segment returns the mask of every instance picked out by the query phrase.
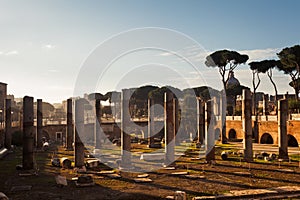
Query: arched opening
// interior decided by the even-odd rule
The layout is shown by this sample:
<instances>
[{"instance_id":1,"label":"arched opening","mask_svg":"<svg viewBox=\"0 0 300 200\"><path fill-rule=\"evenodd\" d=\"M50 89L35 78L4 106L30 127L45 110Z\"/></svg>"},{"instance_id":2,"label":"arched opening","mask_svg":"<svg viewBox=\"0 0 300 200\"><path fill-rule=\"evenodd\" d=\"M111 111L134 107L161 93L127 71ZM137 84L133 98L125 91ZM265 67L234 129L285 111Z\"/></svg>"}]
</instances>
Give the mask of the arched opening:
<instances>
[{"instance_id":1,"label":"arched opening","mask_svg":"<svg viewBox=\"0 0 300 200\"><path fill-rule=\"evenodd\" d=\"M289 134L288 135L288 146L291 147L298 147L298 143L295 137Z\"/></svg>"},{"instance_id":2,"label":"arched opening","mask_svg":"<svg viewBox=\"0 0 300 200\"><path fill-rule=\"evenodd\" d=\"M261 138L260 141L261 144L273 144L274 142L273 138L272 137L269 133L264 133Z\"/></svg>"},{"instance_id":3,"label":"arched opening","mask_svg":"<svg viewBox=\"0 0 300 200\"><path fill-rule=\"evenodd\" d=\"M216 129L215 130L215 140L220 140L221 138L221 133L219 128L218 128Z\"/></svg>"},{"instance_id":4,"label":"arched opening","mask_svg":"<svg viewBox=\"0 0 300 200\"><path fill-rule=\"evenodd\" d=\"M41 138L46 140L47 141L51 140L50 139L49 135L47 131L43 130L42 133L42 134Z\"/></svg>"},{"instance_id":5,"label":"arched opening","mask_svg":"<svg viewBox=\"0 0 300 200\"><path fill-rule=\"evenodd\" d=\"M229 136L229 140L233 140L237 138L236 133L237 132L233 129L230 129L228 134Z\"/></svg>"}]
</instances>

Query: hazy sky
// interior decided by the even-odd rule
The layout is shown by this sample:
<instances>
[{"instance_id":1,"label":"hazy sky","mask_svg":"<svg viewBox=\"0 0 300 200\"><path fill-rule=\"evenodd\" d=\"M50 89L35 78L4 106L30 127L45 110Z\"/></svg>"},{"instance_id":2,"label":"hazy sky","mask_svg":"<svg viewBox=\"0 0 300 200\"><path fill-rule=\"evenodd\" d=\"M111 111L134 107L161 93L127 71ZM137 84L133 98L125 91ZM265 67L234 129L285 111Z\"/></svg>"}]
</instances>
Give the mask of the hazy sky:
<instances>
[{"instance_id":1,"label":"hazy sky","mask_svg":"<svg viewBox=\"0 0 300 200\"><path fill-rule=\"evenodd\" d=\"M144 31L143 36L131 37L126 41L106 47L98 57L105 57L107 52L114 53L116 49L120 48L148 37L155 43L163 43L170 39L174 44L168 44L170 48L177 48L177 53L182 53L187 49L197 58L200 76L193 76L198 73L185 62L173 62L177 57L163 50L151 49L131 52L114 61L101 77L97 78L95 89L103 93L112 90L146 84L154 84L159 85L170 84L180 87L201 85L206 83L220 90L220 78L216 70L206 72L202 62L208 54L219 49L229 49L248 54L251 60L260 60L270 58L276 58L276 55L282 48L299 44L299 37L300 1L240 1L236 0L228 1L186 1L166 0L162 1L142 0L130 1L118 0L97 1L31 0L22 1L8 0L0 0L0 82L8 82L8 93L19 97L30 95L51 102L59 102L73 95L79 73L86 61L102 42L122 32L137 28L150 27L157 27L174 30L195 40L202 47L201 52L192 50L192 43L187 43L168 36L163 37ZM235 74L242 84L251 87L251 72L248 65L238 67ZM279 93L293 92L288 85L289 77L279 73L274 73L275 81L278 85ZM274 93L272 86L266 77L262 75L263 79L259 91ZM189 80L188 84L183 84L179 76L185 80ZM88 74L84 79L89 82Z\"/></svg>"}]
</instances>

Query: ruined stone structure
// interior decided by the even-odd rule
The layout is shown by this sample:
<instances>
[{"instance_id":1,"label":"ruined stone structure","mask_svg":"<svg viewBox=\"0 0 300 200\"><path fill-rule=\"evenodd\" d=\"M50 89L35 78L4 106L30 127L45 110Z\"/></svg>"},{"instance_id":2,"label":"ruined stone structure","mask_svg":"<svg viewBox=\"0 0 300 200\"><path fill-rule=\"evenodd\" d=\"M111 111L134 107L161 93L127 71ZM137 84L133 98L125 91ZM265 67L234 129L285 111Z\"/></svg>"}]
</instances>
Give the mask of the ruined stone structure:
<instances>
[{"instance_id":1,"label":"ruined stone structure","mask_svg":"<svg viewBox=\"0 0 300 200\"><path fill-rule=\"evenodd\" d=\"M33 124L34 124L34 119L33 102L33 98L31 97L26 96L23 100L23 159L22 166L23 164L23 169L28 170L33 169L34 165L33 160L34 140L34 132L35 132Z\"/></svg>"},{"instance_id":2,"label":"ruined stone structure","mask_svg":"<svg viewBox=\"0 0 300 200\"><path fill-rule=\"evenodd\" d=\"M69 150L73 150L73 134L74 136L73 129L74 131L73 122L73 104L72 99L68 99L67 102L67 122L66 139L66 149Z\"/></svg>"},{"instance_id":3,"label":"ruined stone structure","mask_svg":"<svg viewBox=\"0 0 300 200\"><path fill-rule=\"evenodd\" d=\"M36 132L36 146L37 148L41 148L42 146L42 134L43 120L43 116L42 103L42 99L37 99L37 124L36 129L37 127Z\"/></svg>"},{"instance_id":4,"label":"ruined stone structure","mask_svg":"<svg viewBox=\"0 0 300 200\"><path fill-rule=\"evenodd\" d=\"M174 100L174 96L172 92L171 91L167 91L164 95L164 109L165 137L165 165L169 165L173 163L175 160L175 156L174 158L175 152L174 150L175 146L175 117Z\"/></svg>"},{"instance_id":5,"label":"ruined stone structure","mask_svg":"<svg viewBox=\"0 0 300 200\"><path fill-rule=\"evenodd\" d=\"M6 107L5 114L5 148L9 149L11 148L12 136L12 117L11 113L12 111L11 107L12 109L11 101L10 99L6 99L5 103Z\"/></svg>"},{"instance_id":6,"label":"ruined stone structure","mask_svg":"<svg viewBox=\"0 0 300 200\"><path fill-rule=\"evenodd\" d=\"M126 89L123 89L122 92L121 103L122 101L121 108L121 153L122 159L121 166L119 167L126 168L130 168L131 166L131 138L129 134L130 134L128 127L130 126L131 117L129 111L129 101L131 94L130 95L130 90Z\"/></svg>"},{"instance_id":7,"label":"ruined stone structure","mask_svg":"<svg viewBox=\"0 0 300 200\"><path fill-rule=\"evenodd\" d=\"M83 167L84 165L84 145L82 141L84 139L83 135L84 137L84 102L86 102L82 99L77 99L79 100L75 100L75 122L74 141L74 149L75 163L75 167Z\"/></svg>"},{"instance_id":8,"label":"ruined stone structure","mask_svg":"<svg viewBox=\"0 0 300 200\"><path fill-rule=\"evenodd\" d=\"M250 90L246 89L244 89L243 92L242 111L242 115L243 131L244 135L243 139L244 159L245 161L249 162L253 161L253 153L252 148L253 150L252 141L252 126L251 111L252 99Z\"/></svg>"},{"instance_id":9,"label":"ruined stone structure","mask_svg":"<svg viewBox=\"0 0 300 200\"><path fill-rule=\"evenodd\" d=\"M5 139L5 134L3 130L4 128L4 124L5 108L5 100L7 97L7 84L5 83L1 83L0 81L0 129L3 131L0 131L0 149L4 147Z\"/></svg>"}]
</instances>

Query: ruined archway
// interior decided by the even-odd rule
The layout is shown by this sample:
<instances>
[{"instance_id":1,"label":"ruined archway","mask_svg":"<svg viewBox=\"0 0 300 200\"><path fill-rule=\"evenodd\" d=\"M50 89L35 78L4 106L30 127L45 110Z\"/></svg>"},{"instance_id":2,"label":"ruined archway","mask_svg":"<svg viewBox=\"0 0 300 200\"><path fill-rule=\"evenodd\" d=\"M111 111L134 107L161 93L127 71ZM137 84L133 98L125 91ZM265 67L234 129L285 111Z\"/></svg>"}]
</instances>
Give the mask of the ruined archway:
<instances>
[{"instance_id":1,"label":"ruined archway","mask_svg":"<svg viewBox=\"0 0 300 200\"><path fill-rule=\"evenodd\" d=\"M288 146L291 147L298 147L298 143L296 139L293 135L289 134L288 135Z\"/></svg>"},{"instance_id":2,"label":"ruined archway","mask_svg":"<svg viewBox=\"0 0 300 200\"><path fill-rule=\"evenodd\" d=\"M236 131L234 129L230 129L228 134L229 136L229 140L232 140L237 139Z\"/></svg>"},{"instance_id":3,"label":"ruined archway","mask_svg":"<svg viewBox=\"0 0 300 200\"><path fill-rule=\"evenodd\" d=\"M274 141L272 137L269 133L264 133L261 138L260 141L261 144L274 144Z\"/></svg>"}]
</instances>

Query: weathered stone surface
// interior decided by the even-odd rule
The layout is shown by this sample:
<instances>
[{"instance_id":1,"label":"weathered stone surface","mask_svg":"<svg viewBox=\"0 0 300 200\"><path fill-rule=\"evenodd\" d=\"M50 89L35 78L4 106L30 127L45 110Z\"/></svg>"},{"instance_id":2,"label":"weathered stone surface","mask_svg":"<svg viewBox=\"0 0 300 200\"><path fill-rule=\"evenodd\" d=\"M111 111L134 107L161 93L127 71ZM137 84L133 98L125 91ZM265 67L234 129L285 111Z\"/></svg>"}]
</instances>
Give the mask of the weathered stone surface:
<instances>
[{"instance_id":1,"label":"weathered stone surface","mask_svg":"<svg viewBox=\"0 0 300 200\"><path fill-rule=\"evenodd\" d=\"M56 177L55 175L56 184L58 185L67 186L67 180L65 176L57 175Z\"/></svg>"},{"instance_id":2,"label":"weathered stone surface","mask_svg":"<svg viewBox=\"0 0 300 200\"><path fill-rule=\"evenodd\" d=\"M72 99L68 99L67 102L67 123L66 140L66 149L69 150L73 150L73 139L74 141L73 137L74 133L73 129L74 131L73 124L73 110Z\"/></svg>"},{"instance_id":3,"label":"weathered stone surface","mask_svg":"<svg viewBox=\"0 0 300 200\"><path fill-rule=\"evenodd\" d=\"M143 155L142 153L140 158L141 160L150 161L157 161L164 160L165 156L165 154L163 153L144 153Z\"/></svg>"},{"instance_id":4,"label":"weathered stone surface","mask_svg":"<svg viewBox=\"0 0 300 200\"><path fill-rule=\"evenodd\" d=\"M134 181L138 183L145 183L152 182L152 179L146 178L135 178Z\"/></svg>"},{"instance_id":5,"label":"weathered stone surface","mask_svg":"<svg viewBox=\"0 0 300 200\"><path fill-rule=\"evenodd\" d=\"M288 142L287 129L288 111L288 101L285 99L278 101L278 143L279 153L278 158L286 160L288 160Z\"/></svg>"},{"instance_id":6,"label":"weathered stone surface","mask_svg":"<svg viewBox=\"0 0 300 200\"><path fill-rule=\"evenodd\" d=\"M74 133L75 147L74 151L75 157L75 167L80 167L84 166L84 143L83 145L82 139L84 139L84 106L85 100L83 99L77 99L75 102L75 129Z\"/></svg>"},{"instance_id":7,"label":"weathered stone surface","mask_svg":"<svg viewBox=\"0 0 300 200\"><path fill-rule=\"evenodd\" d=\"M252 117L251 112L252 100L251 93L249 89L244 89L243 92L242 111L242 119L243 127L244 139L243 137L244 159L245 161L249 162L253 161L253 157L252 134Z\"/></svg>"},{"instance_id":8,"label":"weathered stone surface","mask_svg":"<svg viewBox=\"0 0 300 200\"><path fill-rule=\"evenodd\" d=\"M11 104L11 99L6 99L5 102L6 106L4 107L6 107L5 114L5 148L10 149L11 149L12 136L12 132L11 130L12 126L12 122L11 111L12 113Z\"/></svg>"},{"instance_id":9,"label":"weathered stone surface","mask_svg":"<svg viewBox=\"0 0 300 200\"><path fill-rule=\"evenodd\" d=\"M120 167L123 168L130 168L131 166L131 137L129 133L127 131L128 126L130 125L131 117L129 111L129 100L131 95L130 94L130 90L128 89L124 89L122 90L121 105L121 150L122 162L120 163Z\"/></svg>"},{"instance_id":10,"label":"weathered stone surface","mask_svg":"<svg viewBox=\"0 0 300 200\"><path fill-rule=\"evenodd\" d=\"M86 161L86 164L87 168L93 168L99 166L100 162L98 159L90 159Z\"/></svg>"},{"instance_id":11,"label":"weathered stone surface","mask_svg":"<svg viewBox=\"0 0 300 200\"><path fill-rule=\"evenodd\" d=\"M169 165L173 164L175 160L175 155L174 157L175 151L174 152L175 145L175 124L174 117L175 113L174 110L174 106L173 102L174 96L172 92L171 91L167 91L164 95L164 110L165 136L165 162L164 160L165 165Z\"/></svg>"},{"instance_id":12,"label":"weathered stone surface","mask_svg":"<svg viewBox=\"0 0 300 200\"><path fill-rule=\"evenodd\" d=\"M176 172L170 173L173 175L187 175L189 173L186 171L182 171L184 172Z\"/></svg>"},{"instance_id":13,"label":"weathered stone surface","mask_svg":"<svg viewBox=\"0 0 300 200\"><path fill-rule=\"evenodd\" d=\"M185 200L188 198L186 196L186 192L182 191L176 191L174 195L174 200Z\"/></svg>"},{"instance_id":14,"label":"weathered stone surface","mask_svg":"<svg viewBox=\"0 0 300 200\"><path fill-rule=\"evenodd\" d=\"M23 99L23 157L22 161L23 169L28 170L33 169L34 165L33 161L33 157L34 137L34 119L33 102L33 98L31 97L25 96Z\"/></svg>"},{"instance_id":15,"label":"weathered stone surface","mask_svg":"<svg viewBox=\"0 0 300 200\"><path fill-rule=\"evenodd\" d=\"M107 174L107 177L114 178L114 179L121 178L121 175L117 174Z\"/></svg>"},{"instance_id":16,"label":"weathered stone surface","mask_svg":"<svg viewBox=\"0 0 300 200\"><path fill-rule=\"evenodd\" d=\"M75 181L76 186L79 187L86 187L95 185L95 184L92 177L90 176L80 176L77 181Z\"/></svg>"},{"instance_id":17,"label":"weathered stone surface","mask_svg":"<svg viewBox=\"0 0 300 200\"><path fill-rule=\"evenodd\" d=\"M36 135L36 147L40 149L42 146L42 135L43 119L43 114L42 103L42 99L37 99L37 118Z\"/></svg>"},{"instance_id":18,"label":"weathered stone surface","mask_svg":"<svg viewBox=\"0 0 300 200\"><path fill-rule=\"evenodd\" d=\"M141 178L145 178L149 177L149 174L140 174L136 177Z\"/></svg>"}]
</instances>

